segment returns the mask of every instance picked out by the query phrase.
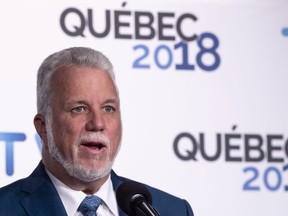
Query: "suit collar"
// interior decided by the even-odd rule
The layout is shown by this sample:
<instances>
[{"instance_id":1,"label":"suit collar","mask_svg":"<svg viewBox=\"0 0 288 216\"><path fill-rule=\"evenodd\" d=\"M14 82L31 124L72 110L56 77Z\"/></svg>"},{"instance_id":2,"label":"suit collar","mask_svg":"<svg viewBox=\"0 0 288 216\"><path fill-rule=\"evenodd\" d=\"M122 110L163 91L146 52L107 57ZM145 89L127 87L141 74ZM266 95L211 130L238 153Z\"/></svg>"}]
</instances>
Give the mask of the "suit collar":
<instances>
[{"instance_id":1,"label":"suit collar","mask_svg":"<svg viewBox=\"0 0 288 216\"><path fill-rule=\"evenodd\" d=\"M41 160L36 168L33 172L28 178L23 181L22 187L22 191L24 195L21 197L20 202L23 207L30 216L42 215L43 216L63 216L67 215L65 209L54 185L46 172L44 165ZM113 186L115 193L119 187L123 182L129 180L118 176L112 169L111 174L111 179ZM119 216L128 216L123 211L119 208ZM45 212L45 214L42 213Z\"/></svg>"},{"instance_id":2,"label":"suit collar","mask_svg":"<svg viewBox=\"0 0 288 216\"><path fill-rule=\"evenodd\" d=\"M45 170L44 166L41 161L38 166L28 178L23 181L22 187L22 191L25 195L21 198L20 202L23 207L30 216L37 215L47 215L60 216L67 215L65 209L59 196L53 184L47 174Z\"/></svg>"}]
</instances>

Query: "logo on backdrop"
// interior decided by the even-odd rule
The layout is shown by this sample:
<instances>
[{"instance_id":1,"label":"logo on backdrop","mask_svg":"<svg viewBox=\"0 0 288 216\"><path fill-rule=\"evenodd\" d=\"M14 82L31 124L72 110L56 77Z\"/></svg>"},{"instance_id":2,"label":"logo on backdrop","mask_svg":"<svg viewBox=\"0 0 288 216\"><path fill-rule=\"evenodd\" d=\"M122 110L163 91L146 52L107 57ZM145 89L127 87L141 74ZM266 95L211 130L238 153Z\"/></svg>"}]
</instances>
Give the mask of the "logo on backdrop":
<instances>
[{"instance_id":1,"label":"logo on backdrop","mask_svg":"<svg viewBox=\"0 0 288 216\"><path fill-rule=\"evenodd\" d=\"M252 163L259 163L263 162L276 164L280 166L268 166L263 170L256 166L249 165L245 165L242 171L248 177L243 183L243 191L258 191L266 189L270 191L277 191L281 190L288 191L288 182L284 183L284 174L288 172L288 164L283 165L288 158L288 137L286 137L282 134L269 134L265 135L254 133L241 134L237 132L237 126L232 126L232 132L226 133L216 133L216 135L211 137L204 133L194 134L187 132L179 133L175 138L173 144L173 149L176 156L181 160L185 161L202 162L204 161L213 162L221 160L227 163L243 163L247 164ZM263 181L263 186L260 182Z\"/></svg>"},{"instance_id":2,"label":"logo on backdrop","mask_svg":"<svg viewBox=\"0 0 288 216\"><path fill-rule=\"evenodd\" d=\"M221 59L218 51L219 45L219 40L216 34L211 32L196 32L197 24L200 24L199 17L194 13L184 13L180 14L172 12L150 12L146 9L142 11L132 11L126 9L127 4L125 1L122 5L122 10L109 10L101 11L96 8L80 9L75 7L67 8L60 14L60 25L63 32L70 37L77 37L97 39L112 38L116 40L125 40L136 41L136 45L132 47L134 57L131 64L132 68L144 70L154 69L192 72L197 71L211 72L216 71L220 65ZM158 45L154 46L157 41Z\"/></svg>"},{"instance_id":3,"label":"logo on backdrop","mask_svg":"<svg viewBox=\"0 0 288 216\"><path fill-rule=\"evenodd\" d=\"M25 133L13 132L0 132L0 142L4 142L5 146L5 161L6 166L5 170L7 175L11 177L14 173L14 146L16 143L19 144L19 142L24 142L26 139L26 135ZM35 141L40 151L42 147L42 146L40 138L37 133L35 136Z\"/></svg>"}]
</instances>

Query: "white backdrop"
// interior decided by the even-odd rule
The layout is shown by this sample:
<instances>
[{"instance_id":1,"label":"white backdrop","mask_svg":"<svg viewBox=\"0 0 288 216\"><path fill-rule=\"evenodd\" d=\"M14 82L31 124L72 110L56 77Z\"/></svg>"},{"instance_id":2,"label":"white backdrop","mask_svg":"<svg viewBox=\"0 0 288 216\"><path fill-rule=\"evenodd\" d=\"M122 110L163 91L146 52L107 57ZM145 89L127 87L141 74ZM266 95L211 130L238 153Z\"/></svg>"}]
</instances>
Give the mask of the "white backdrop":
<instances>
[{"instance_id":1,"label":"white backdrop","mask_svg":"<svg viewBox=\"0 0 288 216\"><path fill-rule=\"evenodd\" d=\"M124 131L122 147L115 164L114 169L118 174L147 183L188 200L197 216L240 216L244 215L287 216L288 172L287 164L288 152L288 121L286 92L288 92L287 78L288 66L288 1L274 0L233 1L217 0L195 1L187 0L125 1L65 0L52 2L40 0L29 0L25 1L4 1L0 3L0 22L2 29L0 44L1 61L0 84L0 187L30 174L40 160L40 153L35 137L33 118L36 112L36 72L43 59L51 53L70 46L88 46L99 50L106 54L114 64L120 92ZM111 27L105 36L104 31L109 22ZM95 36L92 31L103 33L103 37ZM198 39L189 41L195 33ZM110 16L110 22L104 18L106 14ZM62 16L65 24L59 24Z\"/></svg>"}]
</instances>

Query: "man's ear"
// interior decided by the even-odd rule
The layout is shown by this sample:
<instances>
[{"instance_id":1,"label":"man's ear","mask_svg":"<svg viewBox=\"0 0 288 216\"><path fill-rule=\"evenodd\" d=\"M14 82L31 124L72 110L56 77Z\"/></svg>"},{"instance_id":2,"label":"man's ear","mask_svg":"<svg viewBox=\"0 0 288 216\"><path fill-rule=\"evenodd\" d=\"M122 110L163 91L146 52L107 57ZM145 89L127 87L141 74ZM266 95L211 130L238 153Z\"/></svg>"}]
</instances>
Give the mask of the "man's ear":
<instances>
[{"instance_id":1,"label":"man's ear","mask_svg":"<svg viewBox=\"0 0 288 216\"><path fill-rule=\"evenodd\" d=\"M47 143L47 134L45 118L42 114L36 114L34 118L34 126L38 134L42 140L44 145Z\"/></svg>"}]
</instances>

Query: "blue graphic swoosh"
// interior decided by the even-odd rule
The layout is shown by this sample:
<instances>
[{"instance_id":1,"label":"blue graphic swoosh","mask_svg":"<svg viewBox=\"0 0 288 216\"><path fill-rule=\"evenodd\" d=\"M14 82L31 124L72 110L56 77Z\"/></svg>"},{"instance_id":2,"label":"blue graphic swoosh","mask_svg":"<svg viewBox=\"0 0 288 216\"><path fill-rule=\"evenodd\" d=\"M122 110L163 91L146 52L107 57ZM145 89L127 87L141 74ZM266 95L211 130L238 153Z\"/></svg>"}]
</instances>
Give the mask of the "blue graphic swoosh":
<instances>
[{"instance_id":1,"label":"blue graphic swoosh","mask_svg":"<svg viewBox=\"0 0 288 216\"><path fill-rule=\"evenodd\" d=\"M288 28L284 28L283 27L282 32L283 35L288 37Z\"/></svg>"}]
</instances>

